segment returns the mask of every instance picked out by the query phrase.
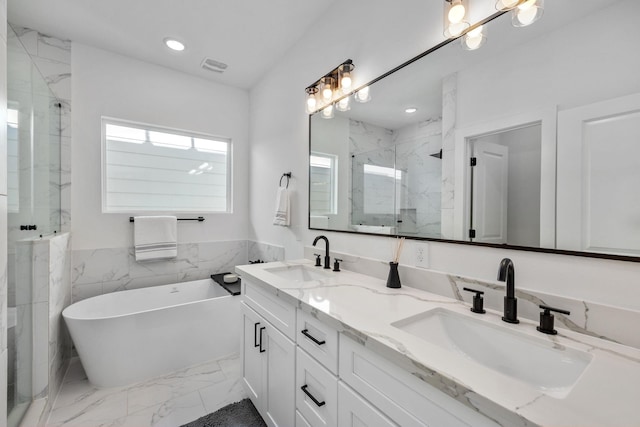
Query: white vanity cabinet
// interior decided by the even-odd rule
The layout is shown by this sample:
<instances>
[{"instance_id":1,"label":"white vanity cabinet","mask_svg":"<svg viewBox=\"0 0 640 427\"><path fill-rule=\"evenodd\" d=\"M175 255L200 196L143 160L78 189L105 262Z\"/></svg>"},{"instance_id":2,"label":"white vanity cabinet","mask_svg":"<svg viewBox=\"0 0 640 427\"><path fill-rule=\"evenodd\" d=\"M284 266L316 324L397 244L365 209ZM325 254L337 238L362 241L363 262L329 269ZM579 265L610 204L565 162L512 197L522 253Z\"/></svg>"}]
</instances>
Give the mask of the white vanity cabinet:
<instances>
[{"instance_id":1,"label":"white vanity cabinet","mask_svg":"<svg viewBox=\"0 0 640 427\"><path fill-rule=\"evenodd\" d=\"M254 404L269 426L328 427L456 426L498 426L493 421L421 380L375 352L355 341L303 310L298 309L266 288L255 285L245 279L242 308L243 326L242 349L242 368L245 387Z\"/></svg>"},{"instance_id":2,"label":"white vanity cabinet","mask_svg":"<svg viewBox=\"0 0 640 427\"><path fill-rule=\"evenodd\" d=\"M281 305L276 296L254 292L257 287L247 282L244 287L253 298L244 298L242 305L242 319L243 323L241 353L243 382L250 398L266 423L271 427L289 427L294 425L295 405L295 344L292 339L280 331L268 318L274 319L274 312L265 312L265 306L272 309L275 307L288 308ZM275 317L277 325L287 324L287 318L286 314L283 318ZM295 323L295 307L289 306L294 320L291 324L291 334ZM285 314L289 311L284 309Z\"/></svg>"}]
</instances>

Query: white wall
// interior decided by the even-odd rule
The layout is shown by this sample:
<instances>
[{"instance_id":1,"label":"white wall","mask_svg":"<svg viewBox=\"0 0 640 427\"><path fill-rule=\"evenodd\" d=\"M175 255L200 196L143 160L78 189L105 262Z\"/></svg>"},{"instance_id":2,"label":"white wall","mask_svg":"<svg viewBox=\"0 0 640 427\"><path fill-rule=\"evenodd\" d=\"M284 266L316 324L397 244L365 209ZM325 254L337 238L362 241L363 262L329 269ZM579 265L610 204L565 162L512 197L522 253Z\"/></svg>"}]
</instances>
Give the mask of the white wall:
<instances>
[{"instance_id":1,"label":"white wall","mask_svg":"<svg viewBox=\"0 0 640 427\"><path fill-rule=\"evenodd\" d=\"M101 206L101 116L106 116L227 137L233 140L233 214L206 214L204 223L179 223L179 242L195 242L246 239L248 224L248 92L161 67L80 44L74 43L72 47L72 91L73 97L72 140L72 226L74 250L125 247L132 246L132 227L126 214L102 214Z\"/></svg>"},{"instance_id":2,"label":"white wall","mask_svg":"<svg viewBox=\"0 0 640 427\"><path fill-rule=\"evenodd\" d=\"M318 20L317 25L306 34L251 91L250 218L252 239L284 246L286 259L303 257L303 245L310 245L317 232L307 230L307 185L308 123L304 108L304 88L323 73L350 57L356 66L356 87L396 66L405 60L434 45L441 40L441 3L412 0L397 2L354 0L340 3L340 13L333 11ZM516 286L623 307L640 309L640 286L636 283L640 273L640 264L560 255L475 247L442 243L429 243L429 261L433 269L495 281L500 258L511 257L516 265ZM332 248L340 252L380 259L390 259L392 246L389 238L326 232ZM285 171L293 171L292 189L297 193L292 202L292 224L290 228L274 227L271 223L278 178ZM407 242L401 263L413 264L416 247L427 243ZM547 103L552 94L562 92L562 87L553 86L539 93L541 105ZM482 104L469 106L490 115L496 110L484 105L485 98L478 97L476 102ZM579 39L573 41L574 48L588 51L591 47ZM618 49L621 37L616 37L617 42L608 44L609 49ZM514 86L511 81L503 92L510 92ZM489 14L494 2L490 2L484 10ZM595 37L603 36L604 31L592 31ZM575 99L570 102L586 102L586 99ZM543 49L550 47L547 41ZM462 85L469 82L463 78ZM459 117L464 122L467 116Z\"/></svg>"}]
</instances>

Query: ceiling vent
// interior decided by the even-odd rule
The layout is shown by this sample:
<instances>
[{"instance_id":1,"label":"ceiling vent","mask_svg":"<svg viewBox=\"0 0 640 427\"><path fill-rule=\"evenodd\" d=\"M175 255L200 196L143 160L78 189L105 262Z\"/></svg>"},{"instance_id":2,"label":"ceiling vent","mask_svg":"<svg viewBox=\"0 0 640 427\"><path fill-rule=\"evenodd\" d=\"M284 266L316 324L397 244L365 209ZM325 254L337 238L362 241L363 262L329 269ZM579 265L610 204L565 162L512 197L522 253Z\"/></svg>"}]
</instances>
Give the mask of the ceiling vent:
<instances>
[{"instance_id":1,"label":"ceiling vent","mask_svg":"<svg viewBox=\"0 0 640 427\"><path fill-rule=\"evenodd\" d=\"M220 73L224 72L228 66L227 64L214 60L210 58L206 58L201 62L201 67L206 70L215 72Z\"/></svg>"}]
</instances>

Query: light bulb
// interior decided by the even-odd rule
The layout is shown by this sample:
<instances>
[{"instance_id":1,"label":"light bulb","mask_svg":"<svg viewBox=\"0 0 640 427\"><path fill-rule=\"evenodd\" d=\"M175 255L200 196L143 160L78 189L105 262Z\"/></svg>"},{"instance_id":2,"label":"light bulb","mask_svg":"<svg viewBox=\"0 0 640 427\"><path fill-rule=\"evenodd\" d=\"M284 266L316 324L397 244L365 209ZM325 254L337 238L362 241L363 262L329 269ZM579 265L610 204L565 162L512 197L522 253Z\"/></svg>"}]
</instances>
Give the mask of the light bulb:
<instances>
[{"instance_id":1,"label":"light bulb","mask_svg":"<svg viewBox=\"0 0 640 427\"><path fill-rule=\"evenodd\" d=\"M463 19L465 15L466 11L464 5L461 3L455 4L455 6L452 2L452 5L448 13L448 16L449 22L453 24L460 23Z\"/></svg>"},{"instance_id":2,"label":"light bulb","mask_svg":"<svg viewBox=\"0 0 640 427\"><path fill-rule=\"evenodd\" d=\"M351 73L345 72L341 80L341 88L346 92L351 87L352 81L350 74Z\"/></svg>"},{"instance_id":3,"label":"light bulb","mask_svg":"<svg viewBox=\"0 0 640 427\"><path fill-rule=\"evenodd\" d=\"M315 111L317 102L314 94L309 94L309 96L307 98L307 112L310 113L314 111Z\"/></svg>"},{"instance_id":4,"label":"light bulb","mask_svg":"<svg viewBox=\"0 0 640 427\"><path fill-rule=\"evenodd\" d=\"M463 47L468 50L476 50L484 44L485 38L483 31L483 26L480 26L468 32L464 37L462 41Z\"/></svg>"},{"instance_id":5,"label":"light bulb","mask_svg":"<svg viewBox=\"0 0 640 427\"><path fill-rule=\"evenodd\" d=\"M369 88L367 85L366 87L362 88L357 92L356 91L355 97L356 101L362 103L368 102L370 99Z\"/></svg>"},{"instance_id":6,"label":"light bulb","mask_svg":"<svg viewBox=\"0 0 640 427\"><path fill-rule=\"evenodd\" d=\"M336 105L336 109L339 111L348 111L350 108L350 102L349 97L345 97L345 98L340 99Z\"/></svg>"},{"instance_id":7,"label":"light bulb","mask_svg":"<svg viewBox=\"0 0 640 427\"><path fill-rule=\"evenodd\" d=\"M517 20L516 24L520 26L526 26L531 24L535 21L538 16L538 8L536 5L536 0L528 0L517 7L514 11L515 19Z\"/></svg>"},{"instance_id":8,"label":"light bulb","mask_svg":"<svg viewBox=\"0 0 640 427\"><path fill-rule=\"evenodd\" d=\"M521 0L497 0L495 5L495 9L503 11L506 10L510 10L517 6L518 4Z\"/></svg>"},{"instance_id":9,"label":"light bulb","mask_svg":"<svg viewBox=\"0 0 640 427\"><path fill-rule=\"evenodd\" d=\"M332 89L330 87L326 86L325 86L322 91L322 95L325 100L331 100L333 93Z\"/></svg>"},{"instance_id":10,"label":"light bulb","mask_svg":"<svg viewBox=\"0 0 640 427\"><path fill-rule=\"evenodd\" d=\"M334 105L329 105L323 109L321 113L321 117L325 119L330 119L334 117L333 106Z\"/></svg>"},{"instance_id":11,"label":"light bulb","mask_svg":"<svg viewBox=\"0 0 640 427\"><path fill-rule=\"evenodd\" d=\"M516 7L518 8L513 9L512 24L517 27L522 27L527 26L538 20L542 15L544 10L543 7L544 0L526 0Z\"/></svg>"}]
</instances>

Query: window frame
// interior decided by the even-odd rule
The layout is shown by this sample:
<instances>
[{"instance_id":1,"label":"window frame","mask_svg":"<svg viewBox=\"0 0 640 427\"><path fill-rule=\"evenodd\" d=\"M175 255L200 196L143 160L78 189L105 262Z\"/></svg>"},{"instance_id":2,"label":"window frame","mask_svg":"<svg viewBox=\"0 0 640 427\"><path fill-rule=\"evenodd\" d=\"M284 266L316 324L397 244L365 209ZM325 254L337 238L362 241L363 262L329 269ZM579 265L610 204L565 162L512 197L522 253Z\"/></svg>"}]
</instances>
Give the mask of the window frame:
<instances>
[{"instance_id":1,"label":"window frame","mask_svg":"<svg viewBox=\"0 0 640 427\"><path fill-rule=\"evenodd\" d=\"M323 216L330 215L334 216L337 215L338 209L338 163L339 159L337 155L329 153L325 153L317 151L312 151L309 156L310 184L310 190L311 188L311 168L313 167L311 164L311 157L315 157L326 158L330 160L331 166L328 168L330 171L331 182L329 186L330 192L330 210L326 212L311 212L311 208L308 213L312 216Z\"/></svg>"},{"instance_id":2,"label":"window frame","mask_svg":"<svg viewBox=\"0 0 640 427\"><path fill-rule=\"evenodd\" d=\"M233 138L181 129L134 121L107 116L101 116L101 190L101 212L107 214L138 214L142 215L151 214L166 214L177 215L181 213L214 215L219 214L233 214ZM164 210L142 210L120 209L110 208L107 204L107 149L106 124L141 129L147 132L154 132L171 133L180 136L185 136L191 138L198 138L227 142L226 175L226 210L204 210L200 209L192 210L188 209Z\"/></svg>"}]
</instances>

